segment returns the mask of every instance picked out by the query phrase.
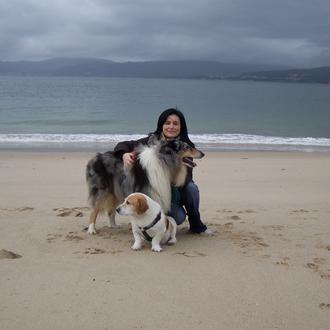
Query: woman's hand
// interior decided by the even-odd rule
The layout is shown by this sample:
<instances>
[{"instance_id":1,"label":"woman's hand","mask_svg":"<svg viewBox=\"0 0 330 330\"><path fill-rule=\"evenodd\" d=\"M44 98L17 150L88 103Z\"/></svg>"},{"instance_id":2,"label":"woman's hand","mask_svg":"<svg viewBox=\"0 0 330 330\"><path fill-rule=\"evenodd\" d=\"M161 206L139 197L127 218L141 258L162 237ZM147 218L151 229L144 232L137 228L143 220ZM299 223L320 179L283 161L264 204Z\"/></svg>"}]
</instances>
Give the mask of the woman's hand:
<instances>
[{"instance_id":1,"label":"woman's hand","mask_svg":"<svg viewBox=\"0 0 330 330\"><path fill-rule=\"evenodd\" d=\"M136 158L136 154L133 152L129 153L124 153L122 158L123 160L124 168L126 168L133 165L135 162Z\"/></svg>"}]
</instances>

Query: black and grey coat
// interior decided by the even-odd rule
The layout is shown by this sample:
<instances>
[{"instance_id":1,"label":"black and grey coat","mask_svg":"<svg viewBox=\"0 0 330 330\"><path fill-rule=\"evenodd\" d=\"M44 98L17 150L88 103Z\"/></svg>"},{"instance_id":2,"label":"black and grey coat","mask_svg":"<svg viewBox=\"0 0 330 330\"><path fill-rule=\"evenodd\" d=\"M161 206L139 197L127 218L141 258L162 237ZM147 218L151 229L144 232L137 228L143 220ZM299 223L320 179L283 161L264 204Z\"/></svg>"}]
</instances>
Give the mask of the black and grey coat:
<instances>
[{"instance_id":1,"label":"black and grey coat","mask_svg":"<svg viewBox=\"0 0 330 330\"><path fill-rule=\"evenodd\" d=\"M122 158L125 153L129 153L134 151L139 145L147 145L149 140L150 135L146 137L136 140L124 141L117 144L114 149L113 153L116 158L122 160ZM192 172L192 168L188 167L187 177L186 182L192 181L193 176Z\"/></svg>"}]
</instances>

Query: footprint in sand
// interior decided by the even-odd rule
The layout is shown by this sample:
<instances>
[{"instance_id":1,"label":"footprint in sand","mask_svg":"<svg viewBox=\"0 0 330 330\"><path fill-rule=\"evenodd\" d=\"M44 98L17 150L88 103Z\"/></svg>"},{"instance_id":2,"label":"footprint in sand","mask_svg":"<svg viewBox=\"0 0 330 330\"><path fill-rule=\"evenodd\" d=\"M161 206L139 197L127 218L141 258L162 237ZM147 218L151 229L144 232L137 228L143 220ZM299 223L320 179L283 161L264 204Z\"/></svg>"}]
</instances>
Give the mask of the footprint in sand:
<instances>
[{"instance_id":1,"label":"footprint in sand","mask_svg":"<svg viewBox=\"0 0 330 330\"><path fill-rule=\"evenodd\" d=\"M216 210L217 213L232 213L233 211L227 209L224 209L220 210Z\"/></svg>"},{"instance_id":2,"label":"footprint in sand","mask_svg":"<svg viewBox=\"0 0 330 330\"><path fill-rule=\"evenodd\" d=\"M35 209L32 207L27 206L25 207L21 207L16 209L16 211L22 212L25 211L31 211Z\"/></svg>"},{"instance_id":3,"label":"footprint in sand","mask_svg":"<svg viewBox=\"0 0 330 330\"><path fill-rule=\"evenodd\" d=\"M313 260L314 263L321 265L321 264L325 264L326 263L326 259L319 257L315 258Z\"/></svg>"},{"instance_id":4,"label":"footprint in sand","mask_svg":"<svg viewBox=\"0 0 330 330\"><path fill-rule=\"evenodd\" d=\"M117 255L123 252L123 250L117 249L113 249L108 252L114 255Z\"/></svg>"},{"instance_id":5,"label":"footprint in sand","mask_svg":"<svg viewBox=\"0 0 330 330\"><path fill-rule=\"evenodd\" d=\"M239 235L238 234L239 239L239 243L240 247L244 248L249 247L257 247L259 248L268 247L270 246L266 243L264 243L263 238L256 236L256 233L252 232L248 232L250 233Z\"/></svg>"},{"instance_id":6,"label":"footprint in sand","mask_svg":"<svg viewBox=\"0 0 330 330\"><path fill-rule=\"evenodd\" d=\"M300 248L304 248L307 246L304 244L299 243L295 245L297 246L296 247Z\"/></svg>"},{"instance_id":7,"label":"footprint in sand","mask_svg":"<svg viewBox=\"0 0 330 330\"><path fill-rule=\"evenodd\" d=\"M291 213L309 213L309 211L304 209L298 209L296 210L292 210Z\"/></svg>"},{"instance_id":8,"label":"footprint in sand","mask_svg":"<svg viewBox=\"0 0 330 330\"><path fill-rule=\"evenodd\" d=\"M22 256L11 251L10 251L3 249L1 250L0 251L0 260L3 259L17 259L22 257Z\"/></svg>"},{"instance_id":9,"label":"footprint in sand","mask_svg":"<svg viewBox=\"0 0 330 330\"><path fill-rule=\"evenodd\" d=\"M283 241L288 241L287 239L283 238L283 234L281 233L280 233L285 227L282 225L266 225L261 227L265 230L271 230L273 231L272 236L280 238L282 238Z\"/></svg>"},{"instance_id":10,"label":"footprint in sand","mask_svg":"<svg viewBox=\"0 0 330 330\"><path fill-rule=\"evenodd\" d=\"M315 271L318 271L320 267L326 263L326 259L319 257L315 257L317 258L313 258L313 262L310 262L305 265L306 267Z\"/></svg>"},{"instance_id":11,"label":"footprint in sand","mask_svg":"<svg viewBox=\"0 0 330 330\"><path fill-rule=\"evenodd\" d=\"M319 308L324 309L330 309L330 303L320 303L319 306Z\"/></svg>"},{"instance_id":12,"label":"footprint in sand","mask_svg":"<svg viewBox=\"0 0 330 330\"><path fill-rule=\"evenodd\" d=\"M267 254L265 254L261 256L261 258L266 259L272 258L271 257L271 255Z\"/></svg>"},{"instance_id":13,"label":"footprint in sand","mask_svg":"<svg viewBox=\"0 0 330 330\"><path fill-rule=\"evenodd\" d=\"M237 212L238 214L247 213L258 213L256 211L249 209L245 210L241 210Z\"/></svg>"},{"instance_id":14,"label":"footprint in sand","mask_svg":"<svg viewBox=\"0 0 330 330\"><path fill-rule=\"evenodd\" d=\"M231 213L235 212L239 214L248 213L258 213L255 211L250 209L244 210L232 211L234 210L225 209L219 210L219 209L215 211L218 213Z\"/></svg>"},{"instance_id":15,"label":"footprint in sand","mask_svg":"<svg viewBox=\"0 0 330 330\"><path fill-rule=\"evenodd\" d=\"M239 216L235 215L232 216L228 218L235 221L241 220L241 218Z\"/></svg>"},{"instance_id":16,"label":"footprint in sand","mask_svg":"<svg viewBox=\"0 0 330 330\"><path fill-rule=\"evenodd\" d=\"M69 232L65 237L63 240L64 241L79 241L85 239L81 236L80 236L75 232ZM63 235L59 234L48 234L46 239L49 243L53 243L52 242L63 237Z\"/></svg>"},{"instance_id":17,"label":"footprint in sand","mask_svg":"<svg viewBox=\"0 0 330 330\"><path fill-rule=\"evenodd\" d=\"M97 248L88 248L82 253L87 254L102 254L106 253L106 250Z\"/></svg>"},{"instance_id":18,"label":"footprint in sand","mask_svg":"<svg viewBox=\"0 0 330 330\"><path fill-rule=\"evenodd\" d=\"M201 252L195 251L186 252L188 251L184 251L182 252L177 252L172 255L181 255L185 257L191 258L198 257L203 257L207 255Z\"/></svg>"},{"instance_id":19,"label":"footprint in sand","mask_svg":"<svg viewBox=\"0 0 330 330\"><path fill-rule=\"evenodd\" d=\"M330 245L324 245L320 244L316 246L317 248L322 249L327 249L325 250L330 251Z\"/></svg>"},{"instance_id":20,"label":"footprint in sand","mask_svg":"<svg viewBox=\"0 0 330 330\"><path fill-rule=\"evenodd\" d=\"M287 262L291 259L289 257L285 257L283 258L279 261L275 262L275 265L285 266L287 268L289 267L289 263Z\"/></svg>"},{"instance_id":21,"label":"footprint in sand","mask_svg":"<svg viewBox=\"0 0 330 330\"><path fill-rule=\"evenodd\" d=\"M227 222L229 223L226 223L222 226L224 230L232 230L234 226L232 222Z\"/></svg>"},{"instance_id":22,"label":"footprint in sand","mask_svg":"<svg viewBox=\"0 0 330 330\"><path fill-rule=\"evenodd\" d=\"M317 258L314 258L312 263L307 263L307 267L315 271L315 272L319 272L320 277L323 279L329 280L330 278L330 269L325 269L327 270L322 269L322 266L326 265L327 262L325 258L319 257L315 257Z\"/></svg>"},{"instance_id":23,"label":"footprint in sand","mask_svg":"<svg viewBox=\"0 0 330 330\"><path fill-rule=\"evenodd\" d=\"M216 228L215 233L219 233L219 231L222 232L227 231L231 231L233 229L234 225L232 222L226 222L228 223L220 224L215 224L212 226Z\"/></svg>"},{"instance_id":24,"label":"footprint in sand","mask_svg":"<svg viewBox=\"0 0 330 330\"><path fill-rule=\"evenodd\" d=\"M47 241L50 243L57 239L62 237L62 235L58 234L47 234Z\"/></svg>"},{"instance_id":25,"label":"footprint in sand","mask_svg":"<svg viewBox=\"0 0 330 330\"><path fill-rule=\"evenodd\" d=\"M316 209L311 210L301 209L297 209L293 210L289 213L317 213L320 211L318 210L314 210Z\"/></svg>"},{"instance_id":26,"label":"footprint in sand","mask_svg":"<svg viewBox=\"0 0 330 330\"><path fill-rule=\"evenodd\" d=\"M320 272L320 277L323 279L330 280L330 269L328 269L327 272Z\"/></svg>"},{"instance_id":27,"label":"footprint in sand","mask_svg":"<svg viewBox=\"0 0 330 330\"><path fill-rule=\"evenodd\" d=\"M79 241L84 239L84 238L78 235L76 234L78 233L73 232L69 232L69 233L67 236L66 234L65 241Z\"/></svg>"},{"instance_id":28,"label":"footprint in sand","mask_svg":"<svg viewBox=\"0 0 330 330\"><path fill-rule=\"evenodd\" d=\"M265 243L263 238L258 236L256 232L250 232L238 231L234 230L234 226L232 222L228 222L223 225L217 224L219 225L215 225L218 229L219 235L230 240L235 244L242 248L255 248L259 249L262 248L269 247L269 244Z\"/></svg>"},{"instance_id":29,"label":"footprint in sand","mask_svg":"<svg viewBox=\"0 0 330 330\"><path fill-rule=\"evenodd\" d=\"M285 227L282 225L271 225L268 227L276 231L282 231Z\"/></svg>"},{"instance_id":30,"label":"footprint in sand","mask_svg":"<svg viewBox=\"0 0 330 330\"><path fill-rule=\"evenodd\" d=\"M117 249L110 249L109 251L103 250L105 249L93 248L87 248L86 250L82 252L83 251L77 251L73 253L76 254L81 254L79 253L88 254L100 254L109 253L113 255L118 255L123 252L123 250Z\"/></svg>"},{"instance_id":31,"label":"footprint in sand","mask_svg":"<svg viewBox=\"0 0 330 330\"><path fill-rule=\"evenodd\" d=\"M319 266L314 263L310 262L305 265L306 267L315 271L318 271L319 270Z\"/></svg>"},{"instance_id":32,"label":"footprint in sand","mask_svg":"<svg viewBox=\"0 0 330 330\"><path fill-rule=\"evenodd\" d=\"M33 211L34 209L33 207L25 206L23 207L15 208L13 209L1 208L0 211L18 212Z\"/></svg>"},{"instance_id":33,"label":"footprint in sand","mask_svg":"<svg viewBox=\"0 0 330 330\"><path fill-rule=\"evenodd\" d=\"M52 210L57 212L59 213L55 216L66 217L70 216L77 217L83 217L84 215L83 211L87 211L90 209L87 207L76 207L68 208L65 207L61 208L55 208Z\"/></svg>"}]
</instances>

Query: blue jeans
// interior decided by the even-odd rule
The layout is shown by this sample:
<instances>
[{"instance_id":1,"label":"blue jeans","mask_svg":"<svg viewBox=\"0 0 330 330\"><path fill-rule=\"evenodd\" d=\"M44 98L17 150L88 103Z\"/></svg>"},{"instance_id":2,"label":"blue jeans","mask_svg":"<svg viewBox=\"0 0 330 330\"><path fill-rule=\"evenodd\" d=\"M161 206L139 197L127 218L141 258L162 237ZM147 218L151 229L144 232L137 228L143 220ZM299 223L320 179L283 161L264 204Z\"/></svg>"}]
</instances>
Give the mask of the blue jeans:
<instances>
[{"instance_id":1,"label":"blue jeans","mask_svg":"<svg viewBox=\"0 0 330 330\"><path fill-rule=\"evenodd\" d=\"M174 218L177 224L179 225L183 223L187 214L190 227L190 231L197 233L203 232L208 228L201 220L199 210L199 190L197 185L193 181L189 181L186 185L179 189L181 197L181 205L177 205L172 203L170 211L168 215ZM184 205L185 209L182 207Z\"/></svg>"}]
</instances>

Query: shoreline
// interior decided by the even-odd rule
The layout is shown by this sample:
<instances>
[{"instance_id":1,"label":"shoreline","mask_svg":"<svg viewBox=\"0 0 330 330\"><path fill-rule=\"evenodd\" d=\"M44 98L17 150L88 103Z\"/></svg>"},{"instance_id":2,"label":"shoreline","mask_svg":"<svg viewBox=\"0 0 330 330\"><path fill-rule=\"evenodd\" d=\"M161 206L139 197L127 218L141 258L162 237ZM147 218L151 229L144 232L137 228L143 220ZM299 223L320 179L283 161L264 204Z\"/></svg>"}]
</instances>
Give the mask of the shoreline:
<instances>
[{"instance_id":1,"label":"shoreline","mask_svg":"<svg viewBox=\"0 0 330 330\"><path fill-rule=\"evenodd\" d=\"M326 146L310 146L274 145L246 144L226 144L228 145L220 144L209 144L195 143L196 147L206 152L291 152L314 153L321 153L330 154L330 147ZM6 151L31 152L105 152L113 149L117 143L88 143L83 146L80 144L63 144L55 143L51 144L47 143L41 144L10 144L8 143L4 144L0 143L0 152Z\"/></svg>"},{"instance_id":2,"label":"shoreline","mask_svg":"<svg viewBox=\"0 0 330 330\"><path fill-rule=\"evenodd\" d=\"M191 134L190 139L201 149L207 151L280 151L326 152L330 153L330 138L320 137L293 137L267 136L248 134L214 134L205 133L203 134ZM78 150L81 151L100 150L107 151L113 149L116 144L121 141L137 140L147 135L143 134L61 134L32 133L28 134L0 134L0 150L17 149L42 150L53 150L60 151L65 150L74 151Z\"/></svg>"}]
</instances>

